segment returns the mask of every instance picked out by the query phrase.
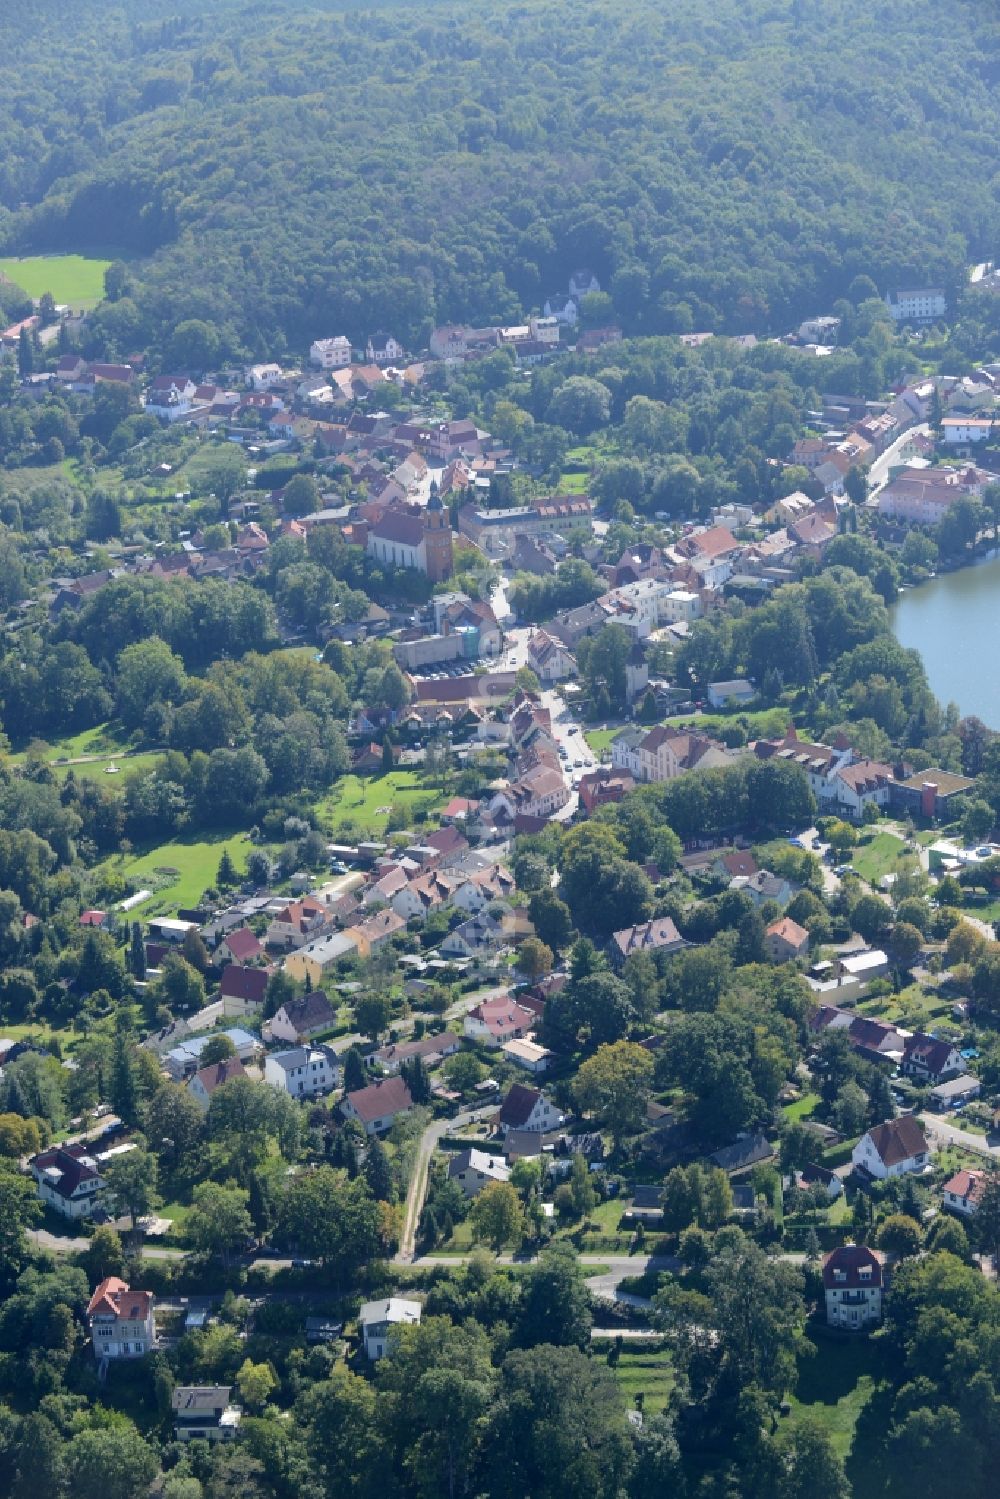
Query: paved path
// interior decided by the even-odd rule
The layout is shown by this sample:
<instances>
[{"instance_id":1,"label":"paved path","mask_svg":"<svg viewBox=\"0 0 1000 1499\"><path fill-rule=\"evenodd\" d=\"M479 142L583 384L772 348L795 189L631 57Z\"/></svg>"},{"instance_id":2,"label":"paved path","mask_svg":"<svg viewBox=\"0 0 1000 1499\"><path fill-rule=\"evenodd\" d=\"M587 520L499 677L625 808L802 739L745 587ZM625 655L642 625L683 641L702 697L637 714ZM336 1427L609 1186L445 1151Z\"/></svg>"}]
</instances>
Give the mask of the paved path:
<instances>
[{"instance_id":1,"label":"paved path","mask_svg":"<svg viewBox=\"0 0 1000 1499\"><path fill-rule=\"evenodd\" d=\"M917 1116L924 1128L929 1139L940 1144L958 1146L984 1156L1000 1157L1000 1139L995 1136L988 1137L960 1129L935 1114L925 1112Z\"/></svg>"},{"instance_id":2,"label":"paved path","mask_svg":"<svg viewBox=\"0 0 1000 1499\"><path fill-rule=\"evenodd\" d=\"M40 1248L49 1252L65 1254L81 1253L89 1247L91 1241L85 1237L68 1237L53 1234L43 1229L29 1229L27 1233L30 1240ZM146 1245L141 1248L142 1258L154 1260L184 1259L188 1251L178 1248Z\"/></svg>"},{"instance_id":3,"label":"paved path","mask_svg":"<svg viewBox=\"0 0 1000 1499\"><path fill-rule=\"evenodd\" d=\"M868 472L869 492L868 505L877 505L877 493L888 480L890 468L901 462L899 455L901 449L918 434L929 435L930 427L928 423L922 423L909 428L886 449L871 465Z\"/></svg>"}]
</instances>

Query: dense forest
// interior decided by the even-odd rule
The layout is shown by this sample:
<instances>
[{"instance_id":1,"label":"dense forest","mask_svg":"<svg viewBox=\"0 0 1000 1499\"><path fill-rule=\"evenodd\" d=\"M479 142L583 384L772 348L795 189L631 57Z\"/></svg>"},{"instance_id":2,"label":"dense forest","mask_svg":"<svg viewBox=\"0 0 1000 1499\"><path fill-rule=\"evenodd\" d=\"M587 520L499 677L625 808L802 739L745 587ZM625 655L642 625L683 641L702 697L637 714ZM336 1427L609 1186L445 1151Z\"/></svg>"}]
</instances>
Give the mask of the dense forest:
<instances>
[{"instance_id":1,"label":"dense forest","mask_svg":"<svg viewBox=\"0 0 1000 1499\"><path fill-rule=\"evenodd\" d=\"M752 3L577 0L458 8L449 0L416 8L175 3L154 18L140 0L74 5L65 0L13 0L4 7L5 57L0 63L0 245L9 250L108 250L133 262L116 301L95 319L93 337L118 352L159 345L179 319L207 318L219 332L221 354L301 345L319 332L344 331L356 341L383 326L418 346L435 322L506 320L564 287L576 266L592 267L628 332L771 331L833 302L860 272L887 286L941 281L953 294L969 257L993 252L997 220L995 159L989 130L998 84L997 20L991 6L964 0L947 11L914 0Z\"/></svg>"}]
</instances>

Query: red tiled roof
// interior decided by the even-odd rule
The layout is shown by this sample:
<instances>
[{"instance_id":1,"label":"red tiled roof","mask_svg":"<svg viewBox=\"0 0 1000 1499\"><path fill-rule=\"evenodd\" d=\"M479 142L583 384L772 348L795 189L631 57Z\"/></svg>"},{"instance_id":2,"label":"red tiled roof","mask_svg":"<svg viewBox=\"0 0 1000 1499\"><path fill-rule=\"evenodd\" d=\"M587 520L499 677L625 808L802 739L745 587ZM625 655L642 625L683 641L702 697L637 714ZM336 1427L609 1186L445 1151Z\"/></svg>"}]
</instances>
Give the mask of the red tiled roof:
<instances>
[{"instance_id":1,"label":"red tiled roof","mask_svg":"<svg viewBox=\"0 0 1000 1499\"><path fill-rule=\"evenodd\" d=\"M224 943L234 959L241 962L257 957L262 953L263 949L254 932L248 928L244 927L229 932L224 939Z\"/></svg>"},{"instance_id":2,"label":"red tiled roof","mask_svg":"<svg viewBox=\"0 0 1000 1499\"><path fill-rule=\"evenodd\" d=\"M201 1083L206 1093L210 1094L229 1081L245 1075L244 1066L238 1057L228 1057L198 1070L194 1075Z\"/></svg>"},{"instance_id":3,"label":"red tiled roof","mask_svg":"<svg viewBox=\"0 0 1000 1499\"><path fill-rule=\"evenodd\" d=\"M346 1096L361 1122L370 1123L380 1118L403 1112L412 1107L413 1100L405 1080L395 1075Z\"/></svg>"},{"instance_id":4,"label":"red tiled roof","mask_svg":"<svg viewBox=\"0 0 1000 1499\"><path fill-rule=\"evenodd\" d=\"M881 1287L882 1281L882 1265L878 1255L865 1246L851 1245L842 1245L832 1251L825 1259L822 1272L824 1287L828 1289L856 1289ZM862 1280L860 1272L865 1269L870 1272L868 1278ZM841 1272L844 1278L839 1278L834 1272Z\"/></svg>"},{"instance_id":5,"label":"red tiled roof","mask_svg":"<svg viewBox=\"0 0 1000 1499\"><path fill-rule=\"evenodd\" d=\"M114 1276L110 1276L100 1283L94 1292L88 1305L86 1314L89 1319L95 1316L110 1316L132 1321L144 1321L148 1315L153 1299L151 1291L131 1290L127 1283Z\"/></svg>"}]
</instances>

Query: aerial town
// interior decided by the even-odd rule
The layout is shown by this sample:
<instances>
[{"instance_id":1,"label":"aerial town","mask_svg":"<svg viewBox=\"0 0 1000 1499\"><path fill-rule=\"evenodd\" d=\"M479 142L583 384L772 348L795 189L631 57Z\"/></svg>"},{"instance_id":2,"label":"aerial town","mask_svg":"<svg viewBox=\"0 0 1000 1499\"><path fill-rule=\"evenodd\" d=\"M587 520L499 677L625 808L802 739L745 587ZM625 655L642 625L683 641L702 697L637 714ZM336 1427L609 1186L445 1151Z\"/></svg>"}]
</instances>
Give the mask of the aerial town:
<instances>
[{"instance_id":1,"label":"aerial town","mask_svg":"<svg viewBox=\"0 0 1000 1499\"><path fill-rule=\"evenodd\" d=\"M0 101L0 465L0 1494L57 1499L649 1499L977 1499L991 1493L1000 1418L1000 687L990 662L1000 561L1000 284L985 197L960 210L913 181L900 149L923 92L894 93L874 168L846 128L835 152L801 90L789 139L796 175L773 179L771 49L794 72L813 33L836 64L845 120L856 48L835 17L721 5L733 33L698 0L668 16L632 0L648 41L596 39L601 9L564 1L563 57L541 64L539 16L385 7L356 17L290 2L281 20L227 0L150 20L135 0L84 0L50 59L54 113ZM628 115L622 47L662 132L675 85L697 167L673 144L633 157L647 124ZM385 104L397 88L433 166L433 212L407 187L417 149ZM760 73L741 120L702 107L746 54ZM906 193L907 257L885 248L889 184ZM974 30L978 110L995 112L989 41ZM931 20L907 14L901 44L926 61L938 42ZM871 184L846 236L844 163ZM70 58L83 82L78 143L65 120ZM885 59L875 20L844 0L863 44ZM820 234L812 153L831 174ZM623 209L596 179L633 174ZM53 45L59 0L39 0ZM27 58L33 21L9 21Z\"/></svg>"}]
</instances>

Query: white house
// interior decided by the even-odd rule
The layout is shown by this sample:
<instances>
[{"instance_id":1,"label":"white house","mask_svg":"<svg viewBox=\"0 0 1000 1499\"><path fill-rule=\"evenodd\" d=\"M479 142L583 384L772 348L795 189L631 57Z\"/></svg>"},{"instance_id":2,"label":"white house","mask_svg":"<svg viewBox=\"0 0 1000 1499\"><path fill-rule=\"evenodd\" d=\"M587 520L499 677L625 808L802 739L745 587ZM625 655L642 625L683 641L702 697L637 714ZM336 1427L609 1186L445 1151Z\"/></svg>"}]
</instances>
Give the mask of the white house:
<instances>
[{"instance_id":1,"label":"white house","mask_svg":"<svg viewBox=\"0 0 1000 1499\"><path fill-rule=\"evenodd\" d=\"M893 777L891 766L865 758L854 763L840 766L832 772L825 788L825 798L836 801L837 810L857 819L861 818L869 805L883 807L888 804Z\"/></svg>"},{"instance_id":2,"label":"white house","mask_svg":"<svg viewBox=\"0 0 1000 1499\"><path fill-rule=\"evenodd\" d=\"M567 293L554 293L546 298L543 308L543 312L546 318L553 317L559 325L573 326L577 323L579 312L579 299Z\"/></svg>"},{"instance_id":3,"label":"white house","mask_svg":"<svg viewBox=\"0 0 1000 1499\"><path fill-rule=\"evenodd\" d=\"M112 1276L102 1281L93 1294L86 1310L95 1356L98 1360L142 1357L152 1350L156 1339L154 1297L150 1291L133 1290L120 1278Z\"/></svg>"},{"instance_id":4,"label":"white house","mask_svg":"<svg viewBox=\"0 0 1000 1499\"><path fill-rule=\"evenodd\" d=\"M38 1195L41 1201L64 1217L70 1219L79 1219L91 1216L97 1205L99 1195L105 1184L95 1159L82 1144L53 1147L35 1156L31 1162L29 1169L38 1187Z\"/></svg>"},{"instance_id":5,"label":"white house","mask_svg":"<svg viewBox=\"0 0 1000 1499\"><path fill-rule=\"evenodd\" d=\"M945 443L952 445L967 445L986 441L991 437L994 424L990 417L944 417L941 424Z\"/></svg>"},{"instance_id":6,"label":"white house","mask_svg":"<svg viewBox=\"0 0 1000 1499\"><path fill-rule=\"evenodd\" d=\"M848 1244L837 1247L825 1259L822 1273L828 1325L852 1331L862 1331L880 1322L882 1314L883 1269L879 1256L868 1247Z\"/></svg>"},{"instance_id":7,"label":"white house","mask_svg":"<svg viewBox=\"0 0 1000 1499\"><path fill-rule=\"evenodd\" d=\"M383 1133L391 1127L396 1117L409 1111L413 1105L412 1097L404 1079L397 1075L376 1082L365 1088L346 1094L340 1106L341 1111L345 1117L358 1121L367 1135Z\"/></svg>"},{"instance_id":8,"label":"white house","mask_svg":"<svg viewBox=\"0 0 1000 1499\"><path fill-rule=\"evenodd\" d=\"M923 1131L913 1115L905 1115L872 1128L859 1141L852 1153L853 1166L880 1180L922 1170L929 1164L931 1156Z\"/></svg>"},{"instance_id":9,"label":"white house","mask_svg":"<svg viewBox=\"0 0 1000 1499\"><path fill-rule=\"evenodd\" d=\"M334 1028L337 1018L336 1013L325 992L321 990L316 990L298 998L287 1001L264 1026L265 1039L286 1042L293 1046L300 1045L308 1039Z\"/></svg>"},{"instance_id":10,"label":"white house","mask_svg":"<svg viewBox=\"0 0 1000 1499\"><path fill-rule=\"evenodd\" d=\"M510 1130L541 1134L560 1128L565 1122L565 1117L541 1090L515 1082L510 1088L501 1107L498 1121L500 1133L505 1134Z\"/></svg>"},{"instance_id":11,"label":"white house","mask_svg":"<svg viewBox=\"0 0 1000 1499\"><path fill-rule=\"evenodd\" d=\"M955 1077L963 1072L965 1064L958 1048L947 1041L918 1032L908 1036L905 1043L901 1071L921 1082L929 1081L937 1084L949 1078Z\"/></svg>"},{"instance_id":12,"label":"white house","mask_svg":"<svg viewBox=\"0 0 1000 1499\"><path fill-rule=\"evenodd\" d=\"M340 1070L335 1053L326 1046L297 1047L269 1055L265 1059L264 1081L298 1099L317 1097L331 1092L338 1085Z\"/></svg>"},{"instance_id":13,"label":"white house","mask_svg":"<svg viewBox=\"0 0 1000 1499\"><path fill-rule=\"evenodd\" d=\"M421 1306L419 1302L394 1297L363 1305L359 1314L359 1323L366 1355L372 1361L380 1359L388 1350L389 1336L392 1328L418 1324L421 1319Z\"/></svg>"},{"instance_id":14,"label":"white house","mask_svg":"<svg viewBox=\"0 0 1000 1499\"><path fill-rule=\"evenodd\" d=\"M164 375L155 378L151 383L145 398L145 407L149 413L170 421L176 420L190 412L197 387L189 377Z\"/></svg>"},{"instance_id":15,"label":"white house","mask_svg":"<svg viewBox=\"0 0 1000 1499\"><path fill-rule=\"evenodd\" d=\"M392 335L384 333L375 333L368 338L366 349L366 356L369 362L379 365L396 363L403 357L404 351L403 347Z\"/></svg>"},{"instance_id":16,"label":"white house","mask_svg":"<svg viewBox=\"0 0 1000 1499\"><path fill-rule=\"evenodd\" d=\"M314 340L310 347L310 362L325 370L344 368L351 364L352 354L350 341L345 335Z\"/></svg>"},{"instance_id":17,"label":"white house","mask_svg":"<svg viewBox=\"0 0 1000 1499\"><path fill-rule=\"evenodd\" d=\"M913 321L927 321L943 318L948 307L944 291L940 287L910 290L899 290L894 294L887 294L885 300L893 319L898 322Z\"/></svg>"},{"instance_id":18,"label":"white house","mask_svg":"<svg viewBox=\"0 0 1000 1499\"><path fill-rule=\"evenodd\" d=\"M277 363L260 363L248 367L246 371L246 381L252 390L259 392L268 391L284 380L284 372Z\"/></svg>"},{"instance_id":19,"label":"white house","mask_svg":"<svg viewBox=\"0 0 1000 1499\"><path fill-rule=\"evenodd\" d=\"M509 1041L523 1037L536 1025L536 1018L532 1012L522 1007L511 998L496 998L481 1002L464 1017L463 1028L465 1036L474 1041L478 1041L490 1047L499 1048Z\"/></svg>"},{"instance_id":20,"label":"white house","mask_svg":"<svg viewBox=\"0 0 1000 1499\"><path fill-rule=\"evenodd\" d=\"M985 1179L985 1172L962 1168L945 1182L942 1189L944 1207L949 1210L967 1218L974 1216L978 1209Z\"/></svg>"},{"instance_id":21,"label":"white house","mask_svg":"<svg viewBox=\"0 0 1000 1499\"><path fill-rule=\"evenodd\" d=\"M454 1156L449 1163L448 1173L449 1179L458 1183L466 1197L473 1198L486 1186L494 1182L507 1182L510 1178L510 1167L504 1159L475 1148L469 1148Z\"/></svg>"},{"instance_id":22,"label":"white house","mask_svg":"<svg viewBox=\"0 0 1000 1499\"><path fill-rule=\"evenodd\" d=\"M553 1054L546 1048L530 1039L512 1039L503 1046L503 1054L506 1059L533 1075L539 1075L547 1070Z\"/></svg>"}]
</instances>

